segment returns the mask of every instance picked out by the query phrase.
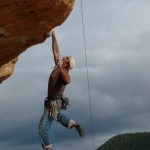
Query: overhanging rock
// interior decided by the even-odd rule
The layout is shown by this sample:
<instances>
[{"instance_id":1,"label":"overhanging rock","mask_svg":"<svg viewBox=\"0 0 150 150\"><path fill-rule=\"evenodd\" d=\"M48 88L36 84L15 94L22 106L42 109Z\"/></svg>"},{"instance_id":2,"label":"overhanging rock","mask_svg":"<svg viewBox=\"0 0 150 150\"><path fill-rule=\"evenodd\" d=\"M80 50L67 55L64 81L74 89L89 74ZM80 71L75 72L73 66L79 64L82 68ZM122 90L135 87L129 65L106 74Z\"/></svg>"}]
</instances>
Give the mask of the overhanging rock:
<instances>
[{"instance_id":1,"label":"overhanging rock","mask_svg":"<svg viewBox=\"0 0 150 150\"><path fill-rule=\"evenodd\" d=\"M16 58L24 51L28 48L36 44L38 44L44 42L47 37L51 29L62 24L67 18L70 13L72 9L74 4L74 0L0 0L0 19L1 17L0 26L0 83L11 75L14 69L9 68L14 67L15 61L16 63ZM10 71L5 71L3 70L8 70L8 67Z\"/></svg>"}]
</instances>

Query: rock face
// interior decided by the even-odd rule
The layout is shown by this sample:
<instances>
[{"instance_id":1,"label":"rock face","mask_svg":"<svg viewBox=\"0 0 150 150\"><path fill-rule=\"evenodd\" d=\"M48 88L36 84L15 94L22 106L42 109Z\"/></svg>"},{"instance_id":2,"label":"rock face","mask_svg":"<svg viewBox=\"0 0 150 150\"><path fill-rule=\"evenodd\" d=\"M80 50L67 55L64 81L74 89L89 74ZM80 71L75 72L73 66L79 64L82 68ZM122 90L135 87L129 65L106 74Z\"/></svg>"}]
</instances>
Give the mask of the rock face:
<instances>
[{"instance_id":1,"label":"rock face","mask_svg":"<svg viewBox=\"0 0 150 150\"><path fill-rule=\"evenodd\" d=\"M13 68L19 54L21 53L33 45L44 42L47 37L51 29L62 24L67 18L70 13L72 9L74 4L74 0L0 0L0 19L1 17L0 26L0 83L12 74L14 69Z\"/></svg>"},{"instance_id":2,"label":"rock face","mask_svg":"<svg viewBox=\"0 0 150 150\"><path fill-rule=\"evenodd\" d=\"M12 60L7 63L0 68L0 83L2 83L2 81L6 79L13 74L15 63L17 62L18 58L16 58Z\"/></svg>"}]
</instances>

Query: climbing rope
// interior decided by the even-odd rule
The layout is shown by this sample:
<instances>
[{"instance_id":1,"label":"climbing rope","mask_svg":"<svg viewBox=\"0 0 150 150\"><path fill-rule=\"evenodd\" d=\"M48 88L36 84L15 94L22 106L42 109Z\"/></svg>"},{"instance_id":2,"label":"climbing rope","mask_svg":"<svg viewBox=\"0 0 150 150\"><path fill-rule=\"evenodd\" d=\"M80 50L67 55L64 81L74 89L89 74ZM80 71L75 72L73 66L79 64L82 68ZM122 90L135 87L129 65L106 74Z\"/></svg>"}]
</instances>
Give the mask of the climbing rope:
<instances>
[{"instance_id":1,"label":"climbing rope","mask_svg":"<svg viewBox=\"0 0 150 150\"><path fill-rule=\"evenodd\" d=\"M56 142L54 137L53 126L52 124L51 127L51 136L53 143L52 141L53 149L56 150Z\"/></svg>"},{"instance_id":2,"label":"climbing rope","mask_svg":"<svg viewBox=\"0 0 150 150\"><path fill-rule=\"evenodd\" d=\"M89 75L88 65L87 56L87 50L86 45L85 30L84 20L83 7L82 0L80 0L81 11L82 19L82 25L83 37L84 45L85 53L86 67L87 74L88 88L89 97L90 109L90 115L91 123L92 133L92 137L93 141L92 139L93 144L92 142L93 146L93 150L95 150L94 145L95 145L94 142L95 141L94 138L94 133L93 118L92 111L91 96L90 88Z\"/></svg>"}]
</instances>

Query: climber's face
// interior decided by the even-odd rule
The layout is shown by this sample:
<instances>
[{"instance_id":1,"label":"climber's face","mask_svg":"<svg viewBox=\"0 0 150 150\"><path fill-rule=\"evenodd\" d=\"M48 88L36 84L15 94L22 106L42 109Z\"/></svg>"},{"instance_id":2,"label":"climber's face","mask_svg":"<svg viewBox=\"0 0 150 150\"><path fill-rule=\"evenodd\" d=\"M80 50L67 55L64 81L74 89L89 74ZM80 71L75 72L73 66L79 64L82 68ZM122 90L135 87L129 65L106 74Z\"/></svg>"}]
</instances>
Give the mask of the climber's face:
<instances>
[{"instance_id":1,"label":"climber's face","mask_svg":"<svg viewBox=\"0 0 150 150\"><path fill-rule=\"evenodd\" d=\"M63 64L61 65L67 69L71 68L70 67L70 56L66 56L62 58Z\"/></svg>"}]
</instances>

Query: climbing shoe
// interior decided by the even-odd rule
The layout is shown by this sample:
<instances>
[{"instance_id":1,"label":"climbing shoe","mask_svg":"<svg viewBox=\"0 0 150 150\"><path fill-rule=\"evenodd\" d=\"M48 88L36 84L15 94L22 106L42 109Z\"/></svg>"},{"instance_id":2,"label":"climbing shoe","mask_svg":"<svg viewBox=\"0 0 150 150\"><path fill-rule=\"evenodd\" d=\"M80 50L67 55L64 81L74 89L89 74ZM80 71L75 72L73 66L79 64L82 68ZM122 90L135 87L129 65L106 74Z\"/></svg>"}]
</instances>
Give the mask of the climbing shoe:
<instances>
[{"instance_id":1,"label":"climbing shoe","mask_svg":"<svg viewBox=\"0 0 150 150\"><path fill-rule=\"evenodd\" d=\"M81 138L82 137L84 136L84 130L81 126L77 124L76 127L75 127L78 132Z\"/></svg>"}]
</instances>

